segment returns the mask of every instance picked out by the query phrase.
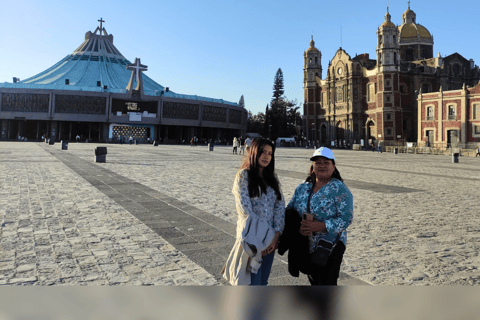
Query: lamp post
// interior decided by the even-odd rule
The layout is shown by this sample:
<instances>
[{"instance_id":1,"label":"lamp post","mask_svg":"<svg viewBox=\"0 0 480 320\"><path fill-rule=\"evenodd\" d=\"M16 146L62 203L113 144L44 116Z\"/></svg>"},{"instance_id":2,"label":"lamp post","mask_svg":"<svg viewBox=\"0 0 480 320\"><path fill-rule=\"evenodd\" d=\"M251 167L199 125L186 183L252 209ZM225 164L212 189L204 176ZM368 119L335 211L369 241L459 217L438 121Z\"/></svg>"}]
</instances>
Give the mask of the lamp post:
<instances>
[{"instance_id":1,"label":"lamp post","mask_svg":"<svg viewBox=\"0 0 480 320\"><path fill-rule=\"evenodd\" d=\"M313 128L314 134L312 135L313 143L316 149L317 132L315 131L317 131L316 128L316 123L317 122L311 124L311 125Z\"/></svg>"}]
</instances>

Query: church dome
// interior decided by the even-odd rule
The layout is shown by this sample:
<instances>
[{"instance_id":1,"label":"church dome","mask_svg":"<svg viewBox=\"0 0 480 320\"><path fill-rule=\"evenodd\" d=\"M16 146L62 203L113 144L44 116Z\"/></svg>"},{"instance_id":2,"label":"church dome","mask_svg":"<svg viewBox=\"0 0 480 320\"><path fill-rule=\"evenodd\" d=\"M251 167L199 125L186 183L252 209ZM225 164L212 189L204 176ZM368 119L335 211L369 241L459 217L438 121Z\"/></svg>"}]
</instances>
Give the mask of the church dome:
<instances>
[{"instance_id":1,"label":"church dome","mask_svg":"<svg viewBox=\"0 0 480 320\"><path fill-rule=\"evenodd\" d=\"M387 8L387 12L385 16L385 20L382 24L381 27L395 27L395 26L391 21L391 15L389 14L388 7Z\"/></svg>"},{"instance_id":2,"label":"church dome","mask_svg":"<svg viewBox=\"0 0 480 320\"><path fill-rule=\"evenodd\" d=\"M315 47L315 43L313 39L313 36L310 42L310 47L305 51L310 52L319 52L319 50Z\"/></svg>"},{"instance_id":3,"label":"church dome","mask_svg":"<svg viewBox=\"0 0 480 320\"><path fill-rule=\"evenodd\" d=\"M432 37L429 31L423 26L419 24L413 23L409 23L411 24L406 24L399 26L399 34L401 38L420 38L431 39Z\"/></svg>"},{"instance_id":4,"label":"church dome","mask_svg":"<svg viewBox=\"0 0 480 320\"><path fill-rule=\"evenodd\" d=\"M400 40L401 39L408 41L411 41L417 39L428 42L433 41L432 35L430 33L425 27L421 25L416 23L416 15L414 11L410 9L410 0L409 2L409 6L407 10L403 13L402 18L403 23L398 28Z\"/></svg>"}]
</instances>

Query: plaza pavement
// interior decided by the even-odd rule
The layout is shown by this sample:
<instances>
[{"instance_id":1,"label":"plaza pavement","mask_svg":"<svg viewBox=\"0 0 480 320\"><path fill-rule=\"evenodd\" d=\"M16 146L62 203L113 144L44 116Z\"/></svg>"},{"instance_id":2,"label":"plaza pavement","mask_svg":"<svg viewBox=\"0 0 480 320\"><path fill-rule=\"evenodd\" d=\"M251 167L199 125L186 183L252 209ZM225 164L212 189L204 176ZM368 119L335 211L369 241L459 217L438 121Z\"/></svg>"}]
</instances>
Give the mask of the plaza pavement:
<instances>
[{"instance_id":1,"label":"plaza pavement","mask_svg":"<svg viewBox=\"0 0 480 320\"><path fill-rule=\"evenodd\" d=\"M86 143L70 143L67 150L61 150L61 143L51 145L35 142L0 142L0 285L226 285L219 274L234 242L236 218L235 203L231 188L242 157L231 153L231 147L216 146L212 152L205 146L100 144ZM479 283L480 258L477 244L480 240L478 209L480 177L480 159L461 157L459 163L453 163L450 156L379 153L367 151L335 150L337 167L354 196L354 221L349 228L348 242L339 280L339 285L474 285ZM286 201L290 201L296 186L306 177L313 149L278 148L276 154L276 169ZM306 277L293 278L288 274L286 256L276 254L269 285L308 285ZM107 146L106 163L94 163L95 146Z\"/></svg>"}]
</instances>

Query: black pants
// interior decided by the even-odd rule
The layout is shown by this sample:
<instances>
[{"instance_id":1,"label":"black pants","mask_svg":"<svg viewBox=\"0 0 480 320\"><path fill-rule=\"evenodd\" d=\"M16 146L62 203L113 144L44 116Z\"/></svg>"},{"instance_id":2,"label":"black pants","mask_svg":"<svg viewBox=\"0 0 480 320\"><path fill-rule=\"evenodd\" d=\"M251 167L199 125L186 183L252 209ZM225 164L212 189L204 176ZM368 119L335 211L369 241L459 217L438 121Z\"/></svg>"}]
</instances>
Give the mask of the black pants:
<instances>
[{"instance_id":1,"label":"black pants","mask_svg":"<svg viewBox=\"0 0 480 320\"><path fill-rule=\"evenodd\" d=\"M332 285L336 286L339 275L340 267L342 262L344 251L345 253L346 248L343 242L339 241L332 252L329 258L325 267L315 266L313 273L307 276L312 286L313 285Z\"/></svg>"}]
</instances>

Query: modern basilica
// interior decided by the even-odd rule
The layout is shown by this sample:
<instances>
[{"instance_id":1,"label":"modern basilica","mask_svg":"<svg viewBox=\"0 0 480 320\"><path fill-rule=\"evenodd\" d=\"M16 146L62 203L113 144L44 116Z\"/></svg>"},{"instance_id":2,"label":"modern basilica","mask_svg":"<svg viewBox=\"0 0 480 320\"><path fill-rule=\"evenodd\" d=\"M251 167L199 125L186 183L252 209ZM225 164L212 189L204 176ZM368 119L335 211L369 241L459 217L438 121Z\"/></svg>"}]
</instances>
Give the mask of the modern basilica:
<instances>
[{"instance_id":1,"label":"modern basilica","mask_svg":"<svg viewBox=\"0 0 480 320\"><path fill-rule=\"evenodd\" d=\"M85 39L78 48L48 69L34 76L24 80L13 78L13 83L0 83L0 108L1 140L23 139L38 140L43 136L56 140L74 140L78 134L83 140L106 142L132 137L138 141L156 140L160 139L167 143L188 141L195 136L201 140L224 140L231 141L234 136L244 135L247 127L247 111L236 103L192 95L178 94L159 84L144 74L148 68L136 57L133 64L119 52L113 43L113 35L107 33L100 18L100 26L85 34Z\"/></svg>"}]
</instances>

